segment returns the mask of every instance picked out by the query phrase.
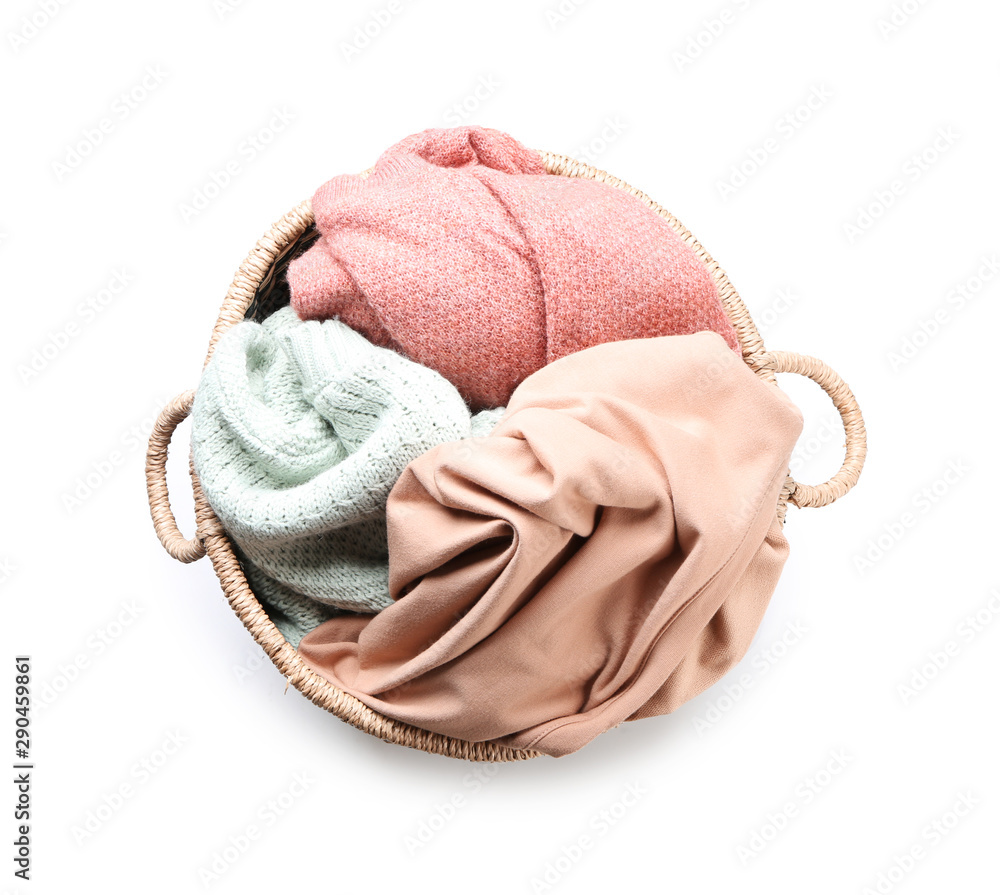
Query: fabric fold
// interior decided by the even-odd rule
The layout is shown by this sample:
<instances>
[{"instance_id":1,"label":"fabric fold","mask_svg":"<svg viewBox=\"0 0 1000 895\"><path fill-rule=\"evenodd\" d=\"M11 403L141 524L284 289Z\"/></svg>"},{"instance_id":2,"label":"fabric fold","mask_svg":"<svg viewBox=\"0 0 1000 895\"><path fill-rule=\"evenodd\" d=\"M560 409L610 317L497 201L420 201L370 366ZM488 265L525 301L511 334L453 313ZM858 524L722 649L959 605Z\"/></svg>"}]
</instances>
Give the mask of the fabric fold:
<instances>
[{"instance_id":1,"label":"fabric fold","mask_svg":"<svg viewBox=\"0 0 1000 895\"><path fill-rule=\"evenodd\" d=\"M502 132L480 127L426 130L403 140L383 153L368 176L340 175L319 188L311 202L320 239L287 268L292 305L305 320L338 317L380 346L390 347L443 374L475 409L503 406L519 382L544 365L565 355L606 342L705 331L718 332L735 352L740 347L708 267L662 217L626 191L596 180L547 174L541 156Z\"/></svg>"},{"instance_id":2,"label":"fabric fold","mask_svg":"<svg viewBox=\"0 0 1000 895\"><path fill-rule=\"evenodd\" d=\"M304 634L339 610L374 613L390 604L385 506L388 494L409 462L438 444L488 433L503 411L485 412L474 420L457 390L437 373L373 344L338 320L304 322L287 306L260 323L245 320L223 334L203 375L192 410L194 464L206 497L233 541L250 584L286 638L295 646Z\"/></svg>"},{"instance_id":3,"label":"fabric fold","mask_svg":"<svg viewBox=\"0 0 1000 895\"><path fill-rule=\"evenodd\" d=\"M800 413L777 387L758 378L716 333L609 342L564 357L534 373L517 388L500 423L489 436L440 445L411 461L390 494L387 505L390 606L373 618L333 618L304 637L299 651L314 670L381 713L432 732L563 755L623 721L669 712L716 680L746 653L788 552L776 515L777 497L802 423Z\"/></svg>"}]
</instances>

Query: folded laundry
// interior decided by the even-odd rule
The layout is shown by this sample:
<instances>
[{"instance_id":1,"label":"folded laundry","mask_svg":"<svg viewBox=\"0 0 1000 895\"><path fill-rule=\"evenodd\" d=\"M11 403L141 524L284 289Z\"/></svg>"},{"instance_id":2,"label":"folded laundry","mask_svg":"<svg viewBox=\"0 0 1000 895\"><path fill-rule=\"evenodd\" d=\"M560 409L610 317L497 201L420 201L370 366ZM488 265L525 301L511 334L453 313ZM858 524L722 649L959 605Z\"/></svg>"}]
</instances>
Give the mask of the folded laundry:
<instances>
[{"instance_id":1,"label":"folded laundry","mask_svg":"<svg viewBox=\"0 0 1000 895\"><path fill-rule=\"evenodd\" d=\"M548 174L540 156L503 132L481 127L427 130L404 139L382 155L368 176L345 175L334 178L318 189L311 203L320 239L287 269L293 307L306 320L338 316L377 344L390 347L442 373L474 408L502 406L525 377L555 359L602 342L708 331L720 333L733 350L740 348L708 267L661 216L624 190L597 180Z\"/></svg>"},{"instance_id":2,"label":"folded laundry","mask_svg":"<svg viewBox=\"0 0 1000 895\"><path fill-rule=\"evenodd\" d=\"M287 306L260 323L245 320L223 334L203 375L192 410L193 461L206 497L233 541L252 587L291 644L339 609L373 613L389 605L385 502L406 464L437 444L488 433L503 411L484 412L473 418L456 389L437 373L367 341L338 320L304 322Z\"/></svg>"},{"instance_id":3,"label":"folded laundry","mask_svg":"<svg viewBox=\"0 0 1000 895\"><path fill-rule=\"evenodd\" d=\"M715 332L606 343L565 357L535 372L517 388L501 421L488 437L437 446L411 462L388 497L389 587L394 603L375 617L336 617L315 628L300 643L300 654L317 672L382 714L430 731L560 755L574 751L621 721L670 712L719 678L746 653L789 551L777 518L777 500L802 423L800 412L777 387L758 378Z\"/></svg>"}]
</instances>

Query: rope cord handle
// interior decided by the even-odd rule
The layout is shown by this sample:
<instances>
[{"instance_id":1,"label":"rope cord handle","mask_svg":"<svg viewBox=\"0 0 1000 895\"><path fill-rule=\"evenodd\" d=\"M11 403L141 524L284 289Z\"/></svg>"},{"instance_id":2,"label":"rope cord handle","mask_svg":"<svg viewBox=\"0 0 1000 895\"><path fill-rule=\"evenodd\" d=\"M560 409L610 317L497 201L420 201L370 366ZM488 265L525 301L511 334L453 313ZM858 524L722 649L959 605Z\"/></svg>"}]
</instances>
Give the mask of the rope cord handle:
<instances>
[{"instance_id":1,"label":"rope cord handle","mask_svg":"<svg viewBox=\"0 0 1000 895\"><path fill-rule=\"evenodd\" d=\"M849 492L857 482L863 467L867 450L867 437L861 410L850 388L834 370L816 358L789 352L776 351L765 354L761 366L777 373L795 373L813 380L828 394L839 412L844 425L846 444L845 458L839 471L825 483L813 486L792 481L789 501L799 507L821 507L831 504Z\"/></svg>"},{"instance_id":2,"label":"rope cord handle","mask_svg":"<svg viewBox=\"0 0 1000 895\"><path fill-rule=\"evenodd\" d=\"M863 467L867 450L866 430L859 406L849 387L834 370L816 358L789 352L769 352L760 358L759 368L771 370L776 373L795 373L813 380L828 394L839 412L844 425L846 440L845 459L839 471L825 483L812 485L791 481L789 501L799 507L821 507L831 504L849 492L857 482ZM191 563L205 555L205 547L200 535L188 539L180 532L170 505L166 476L166 463L170 441L177 426L189 415L194 400L195 390L190 390L178 396L161 410L150 435L146 460L146 483L151 516L156 534L167 552L180 562Z\"/></svg>"},{"instance_id":3,"label":"rope cord handle","mask_svg":"<svg viewBox=\"0 0 1000 895\"><path fill-rule=\"evenodd\" d=\"M170 505L166 477L166 464L169 445L175 428L189 415L194 399L195 392L190 390L178 396L164 407L157 418L150 435L146 459L146 483L151 516L156 533L165 550L174 558L186 564L205 556L205 546L198 534L192 539L186 539L180 531Z\"/></svg>"}]
</instances>

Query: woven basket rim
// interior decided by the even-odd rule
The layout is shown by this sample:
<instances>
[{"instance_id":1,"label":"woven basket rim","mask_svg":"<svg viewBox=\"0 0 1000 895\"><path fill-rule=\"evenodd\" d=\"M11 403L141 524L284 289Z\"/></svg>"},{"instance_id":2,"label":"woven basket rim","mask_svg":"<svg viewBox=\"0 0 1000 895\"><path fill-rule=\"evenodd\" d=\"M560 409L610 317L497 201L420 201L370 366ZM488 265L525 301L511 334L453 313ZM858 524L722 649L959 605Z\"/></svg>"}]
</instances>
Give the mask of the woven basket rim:
<instances>
[{"instance_id":1,"label":"woven basket rim","mask_svg":"<svg viewBox=\"0 0 1000 895\"><path fill-rule=\"evenodd\" d=\"M194 487L197 532L211 561L229 604L250 633L289 683L315 704L361 730L385 741L450 757L476 761L513 761L536 757L543 753L532 750L521 750L491 742L473 742L427 731L385 716L329 682L306 665L299 653L284 639L249 586L227 534L205 498L192 463L190 469ZM707 266L717 285L719 296L739 339L743 359L762 379L777 385L762 339L746 307L723 269L678 218L643 192L603 170L563 155L539 151L549 173L596 180L626 191L660 215ZM266 280L273 265L314 225L310 199L299 203L268 230L239 267L223 303L209 343L205 361L206 366L222 333L244 320L262 282ZM787 476L775 511L783 524L792 482Z\"/></svg>"}]
</instances>

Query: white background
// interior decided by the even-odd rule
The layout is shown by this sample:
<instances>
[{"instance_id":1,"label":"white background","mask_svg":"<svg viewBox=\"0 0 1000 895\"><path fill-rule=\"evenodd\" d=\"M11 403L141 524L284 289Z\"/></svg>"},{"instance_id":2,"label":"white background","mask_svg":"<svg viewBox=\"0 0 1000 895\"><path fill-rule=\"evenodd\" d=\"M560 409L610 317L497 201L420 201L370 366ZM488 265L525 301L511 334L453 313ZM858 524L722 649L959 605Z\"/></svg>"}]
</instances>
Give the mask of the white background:
<instances>
[{"instance_id":1,"label":"white background","mask_svg":"<svg viewBox=\"0 0 1000 895\"><path fill-rule=\"evenodd\" d=\"M985 263L998 255L997 5L984 2L844 2L540 3L380 2L92 3L9 2L0 14L2 99L3 491L0 538L6 700L0 756L13 764L13 655L29 653L34 664L32 882L12 877L14 785L2 788L2 892L372 891L787 893L995 892L1000 806L996 693L1000 648L997 548L997 279ZM858 489L832 508L788 512L791 557L750 655L720 684L670 716L623 725L570 757L480 767L381 743L308 703L269 665L227 605L207 560L183 567L163 553L150 526L142 476L145 434L163 401L196 384L215 315L237 266L268 226L332 175L364 169L388 146L418 129L467 123L497 126L531 146L584 158L638 186L676 213L725 268L774 347L823 357L851 383L866 414L872 450ZM821 481L838 468L842 447L831 405L814 385L781 377L808 417L795 467L803 481ZM183 426L171 463L172 501L187 532L193 530ZM196 215L184 210L233 161L238 173ZM131 282L96 313L82 309L122 269ZM764 163L738 184L732 169L764 152ZM958 286L979 291L959 308ZM920 326L944 311L932 336Z\"/></svg>"}]
</instances>

